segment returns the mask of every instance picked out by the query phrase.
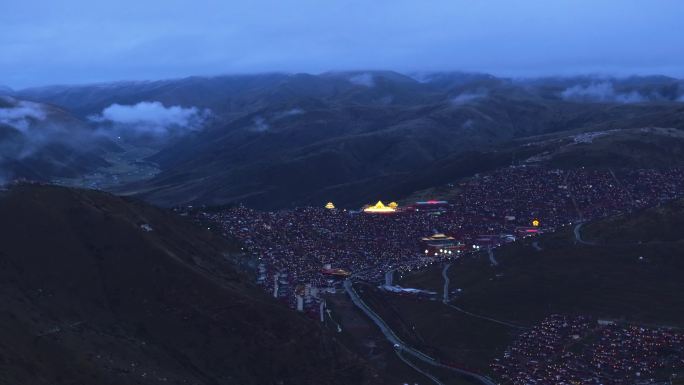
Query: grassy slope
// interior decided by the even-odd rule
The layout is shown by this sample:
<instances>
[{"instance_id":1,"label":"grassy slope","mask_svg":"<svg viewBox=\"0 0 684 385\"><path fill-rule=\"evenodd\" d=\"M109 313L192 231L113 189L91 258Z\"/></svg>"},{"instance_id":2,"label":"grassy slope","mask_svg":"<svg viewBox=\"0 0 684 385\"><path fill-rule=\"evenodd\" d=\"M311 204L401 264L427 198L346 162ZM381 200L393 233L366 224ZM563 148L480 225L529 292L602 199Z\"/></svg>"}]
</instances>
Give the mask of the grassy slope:
<instances>
[{"instance_id":1,"label":"grassy slope","mask_svg":"<svg viewBox=\"0 0 684 385\"><path fill-rule=\"evenodd\" d=\"M551 313L578 313L651 325L684 327L684 298L680 297L684 289L684 255L681 251L684 246L684 234L681 230L684 200L663 207L646 210L630 216L605 220L584 226L583 235L600 243L595 245L576 245L571 228L538 239L543 251L535 251L529 240L495 250L499 267L491 267L485 255L466 258L454 263L449 272L452 288L463 288L463 294L451 302L474 313L526 325L532 325ZM410 333L410 327L394 325L408 335L413 334L414 341L436 350L447 357L482 368L506 346L518 331L484 320L466 316L438 302L424 302L388 295L377 295L376 306L398 315L404 324L415 326L417 330ZM433 268L403 278L401 285L442 291L441 268Z\"/></svg>"},{"instance_id":2,"label":"grassy slope","mask_svg":"<svg viewBox=\"0 0 684 385\"><path fill-rule=\"evenodd\" d=\"M312 321L273 302L234 269L224 256L235 247L164 211L99 192L45 186L21 185L1 194L0 201L0 303L0 384L144 384L167 383L212 384L346 384L372 381L368 369ZM152 225L152 232L141 231L140 224Z\"/></svg>"}]
</instances>

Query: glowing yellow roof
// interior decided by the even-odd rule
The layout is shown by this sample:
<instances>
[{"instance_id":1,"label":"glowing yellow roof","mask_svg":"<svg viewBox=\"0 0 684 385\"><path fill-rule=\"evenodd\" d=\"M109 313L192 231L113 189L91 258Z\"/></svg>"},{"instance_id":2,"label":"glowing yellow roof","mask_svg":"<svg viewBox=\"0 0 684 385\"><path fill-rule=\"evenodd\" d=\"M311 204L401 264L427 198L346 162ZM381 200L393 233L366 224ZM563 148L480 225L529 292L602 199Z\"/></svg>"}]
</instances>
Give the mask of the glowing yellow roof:
<instances>
[{"instance_id":1,"label":"glowing yellow roof","mask_svg":"<svg viewBox=\"0 0 684 385\"><path fill-rule=\"evenodd\" d=\"M398 205L396 202L390 202L388 206L395 209L399 206Z\"/></svg>"},{"instance_id":2,"label":"glowing yellow roof","mask_svg":"<svg viewBox=\"0 0 684 385\"><path fill-rule=\"evenodd\" d=\"M375 205L364 208L364 212L371 213L390 213L395 211L395 208L391 207L385 206L382 201L378 201Z\"/></svg>"},{"instance_id":3,"label":"glowing yellow roof","mask_svg":"<svg viewBox=\"0 0 684 385\"><path fill-rule=\"evenodd\" d=\"M325 206L326 209L334 209L335 207L333 203L332 202L328 202Z\"/></svg>"}]
</instances>

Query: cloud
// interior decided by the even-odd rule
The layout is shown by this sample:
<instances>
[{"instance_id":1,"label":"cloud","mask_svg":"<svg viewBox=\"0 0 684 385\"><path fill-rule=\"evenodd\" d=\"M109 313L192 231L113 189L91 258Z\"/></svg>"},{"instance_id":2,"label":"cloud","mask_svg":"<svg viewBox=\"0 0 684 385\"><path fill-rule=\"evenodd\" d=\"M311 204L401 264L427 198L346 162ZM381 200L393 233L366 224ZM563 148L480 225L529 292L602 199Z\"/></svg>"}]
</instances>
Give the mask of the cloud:
<instances>
[{"instance_id":1,"label":"cloud","mask_svg":"<svg viewBox=\"0 0 684 385\"><path fill-rule=\"evenodd\" d=\"M292 109L284 111L274 114L272 119L276 120L279 119L292 116L301 115L305 113L304 109L298 108L292 108Z\"/></svg>"},{"instance_id":2,"label":"cloud","mask_svg":"<svg viewBox=\"0 0 684 385\"><path fill-rule=\"evenodd\" d=\"M210 110L191 107L172 106L168 107L157 101L145 101L132 105L113 104L103 110L101 114L88 117L92 122L109 124L109 128L127 134L133 134L163 136L201 130L211 114Z\"/></svg>"},{"instance_id":3,"label":"cloud","mask_svg":"<svg viewBox=\"0 0 684 385\"><path fill-rule=\"evenodd\" d=\"M0 108L0 124L9 125L23 133L27 132L32 122L43 121L47 115L44 109L37 103L25 101L18 101L9 97L2 97L0 101L4 104L8 105L8 107Z\"/></svg>"},{"instance_id":4,"label":"cloud","mask_svg":"<svg viewBox=\"0 0 684 385\"><path fill-rule=\"evenodd\" d=\"M458 95L451 99L451 102L456 105L462 105L478 99L484 98L488 96L488 92L484 90L482 90L475 92L465 92Z\"/></svg>"},{"instance_id":5,"label":"cloud","mask_svg":"<svg viewBox=\"0 0 684 385\"><path fill-rule=\"evenodd\" d=\"M625 93L620 93L616 92L612 83L607 82L594 83L587 85L577 85L567 88L561 93L561 97L565 100L573 101L588 102L619 103L638 103L648 101L649 99L637 91L633 91Z\"/></svg>"},{"instance_id":6,"label":"cloud","mask_svg":"<svg viewBox=\"0 0 684 385\"><path fill-rule=\"evenodd\" d=\"M375 83L373 75L370 73L362 73L349 77L348 79L351 83L367 87L374 87Z\"/></svg>"},{"instance_id":7,"label":"cloud","mask_svg":"<svg viewBox=\"0 0 684 385\"><path fill-rule=\"evenodd\" d=\"M256 132L265 132L269 130L270 126L263 117L259 116L255 116L253 120L254 125L250 127L250 130Z\"/></svg>"},{"instance_id":8,"label":"cloud","mask_svg":"<svg viewBox=\"0 0 684 385\"><path fill-rule=\"evenodd\" d=\"M106 108L99 114L89 117L90 124L81 121L62 110L47 105L4 97L0 101L0 185L16 177L26 176L30 178L53 175L54 170L59 170L63 165L65 170L69 170L72 162L83 162L77 159L82 155L97 155L114 145L109 139L113 139L150 146L159 146L179 135L202 129L211 115L209 111L192 107L188 108L177 106L166 107L158 102L143 102L133 105L124 105L114 104ZM87 164L78 164L82 168L92 167ZM36 167L25 167L29 163Z\"/></svg>"},{"instance_id":9,"label":"cloud","mask_svg":"<svg viewBox=\"0 0 684 385\"><path fill-rule=\"evenodd\" d=\"M78 127L66 127L61 124L51 120L49 108L38 103L18 100L10 97L1 97L0 102L0 143L0 179L3 183L11 179L12 172L6 167L7 163L24 161L40 151L48 145L57 144L82 148L82 133Z\"/></svg>"},{"instance_id":10,"label":"cloud","mask_svg":"<svg viewBox=\"0 0 684 385\"><path fill-rule=\"evenodd\" d=\"M414 80L420 83L428 83L432 81L434 77L434 73L432 72L419 71L415 72L412 72L405 74Z\"/></svg>"},{"instance_id":11,"label":"cloud","mask_svg":"<svg viewBox=\"0 0 684 385\"><path fill-rule=\"evenodd\" d=\"M91 125L85 124L56 108L41 104L7 97L0 97L0 181L4 182L11 179L13 172L17 174L16 165L34 159L42 162L48 157L57 156L59 162L65 161L81 154L102 150L102 145L107 143L102 139L145 139L137 142L148 146L163 144L166 140L175 136L202 129L212 113L208 110L204 110L193 107L187 108L176 106L166 107L158 102L142 102L131 106L114 104L104 109L100 114L89 117Z\"/></svg>"},{"instance_id":12,"label":"cloud","mask_svg":"<svg viewBox=\"0 0 684 385\"><path fill-rule=\"evenodd\" d=\"M267 118L263 116L259 115L252 118L252 125L247 127L246 129L253 132L265 132L271 130L271 125L269 122L273 123L277 123L279 120L284 119L289 117L301 115L306 113L306 111L300 108L295 107L291 109L273 113Z\"/></svg>"},{"instance_id":13,"label":"cloud","mask_svg":"<svg viewBox=\"0 0 684 385\"><path fill-rule=\"evenodd\" d=\"M17 100L10 97L1 97L0 102L0 125L6 126L10 127L9 131L3 129L6 133L0 141L0 164L10 160L21 160L31 155L48 143L60 137L61 129L45 122L48 114L42 105L32 102Z\"/></svg>"}]
</instances>

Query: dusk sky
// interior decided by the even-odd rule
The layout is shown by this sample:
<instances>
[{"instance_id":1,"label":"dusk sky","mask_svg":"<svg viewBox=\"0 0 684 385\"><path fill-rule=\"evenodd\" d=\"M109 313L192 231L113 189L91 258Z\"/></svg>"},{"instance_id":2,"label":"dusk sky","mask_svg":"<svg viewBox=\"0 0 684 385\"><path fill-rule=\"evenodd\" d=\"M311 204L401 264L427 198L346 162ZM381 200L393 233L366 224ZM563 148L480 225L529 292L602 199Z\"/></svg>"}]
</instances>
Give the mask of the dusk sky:
<instances>
[{"instance_id":1,"label":"dusk sky","mask_svg":"<svg viewBox=\"0 0 684 385\"><path fill-rule=\"evenodd\" d=\"M382 0L363 1L279 0L221 1L128 0L110 1L76 0L3 0L0 15L0 83L17 88L39 85L170 78L187 76L275 71L316 73L331 70L366 69L389 69L403 72L445 70L485 71L498 75L525 76L588 73L615 74L662 74L684 77L684 0L434 0L426 1Z\"/></svg>"}]
</instances>

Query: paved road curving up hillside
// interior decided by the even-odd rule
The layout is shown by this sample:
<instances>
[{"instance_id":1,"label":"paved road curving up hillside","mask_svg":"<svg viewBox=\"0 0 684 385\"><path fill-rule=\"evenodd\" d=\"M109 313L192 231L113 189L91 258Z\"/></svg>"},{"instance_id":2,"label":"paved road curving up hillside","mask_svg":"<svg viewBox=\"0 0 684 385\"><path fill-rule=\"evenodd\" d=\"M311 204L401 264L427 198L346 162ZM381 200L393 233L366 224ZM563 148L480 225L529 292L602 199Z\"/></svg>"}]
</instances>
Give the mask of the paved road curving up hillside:
<instances>
[{"instance_id":1,"label":"paved road curving up hillside","mask_svg":"<svg viewBox=\"0 0 684 385\"><path fill-rule=\"evenodd\" d=\"M488 385L497 385L494 381L487 377L476 373L446 365L441 363L435 359L418 350L413 348L402 341L391 329L384 320L367 305L358 294L354 288L351 279L346 279L344 283L345 290L349 295L353 303L363 311L379 328L385 337L395 348L400 350L404 353L409 354L426 363L433 366L447 369L476 381L481 384Z\"/></svg>"}]
</instances>

